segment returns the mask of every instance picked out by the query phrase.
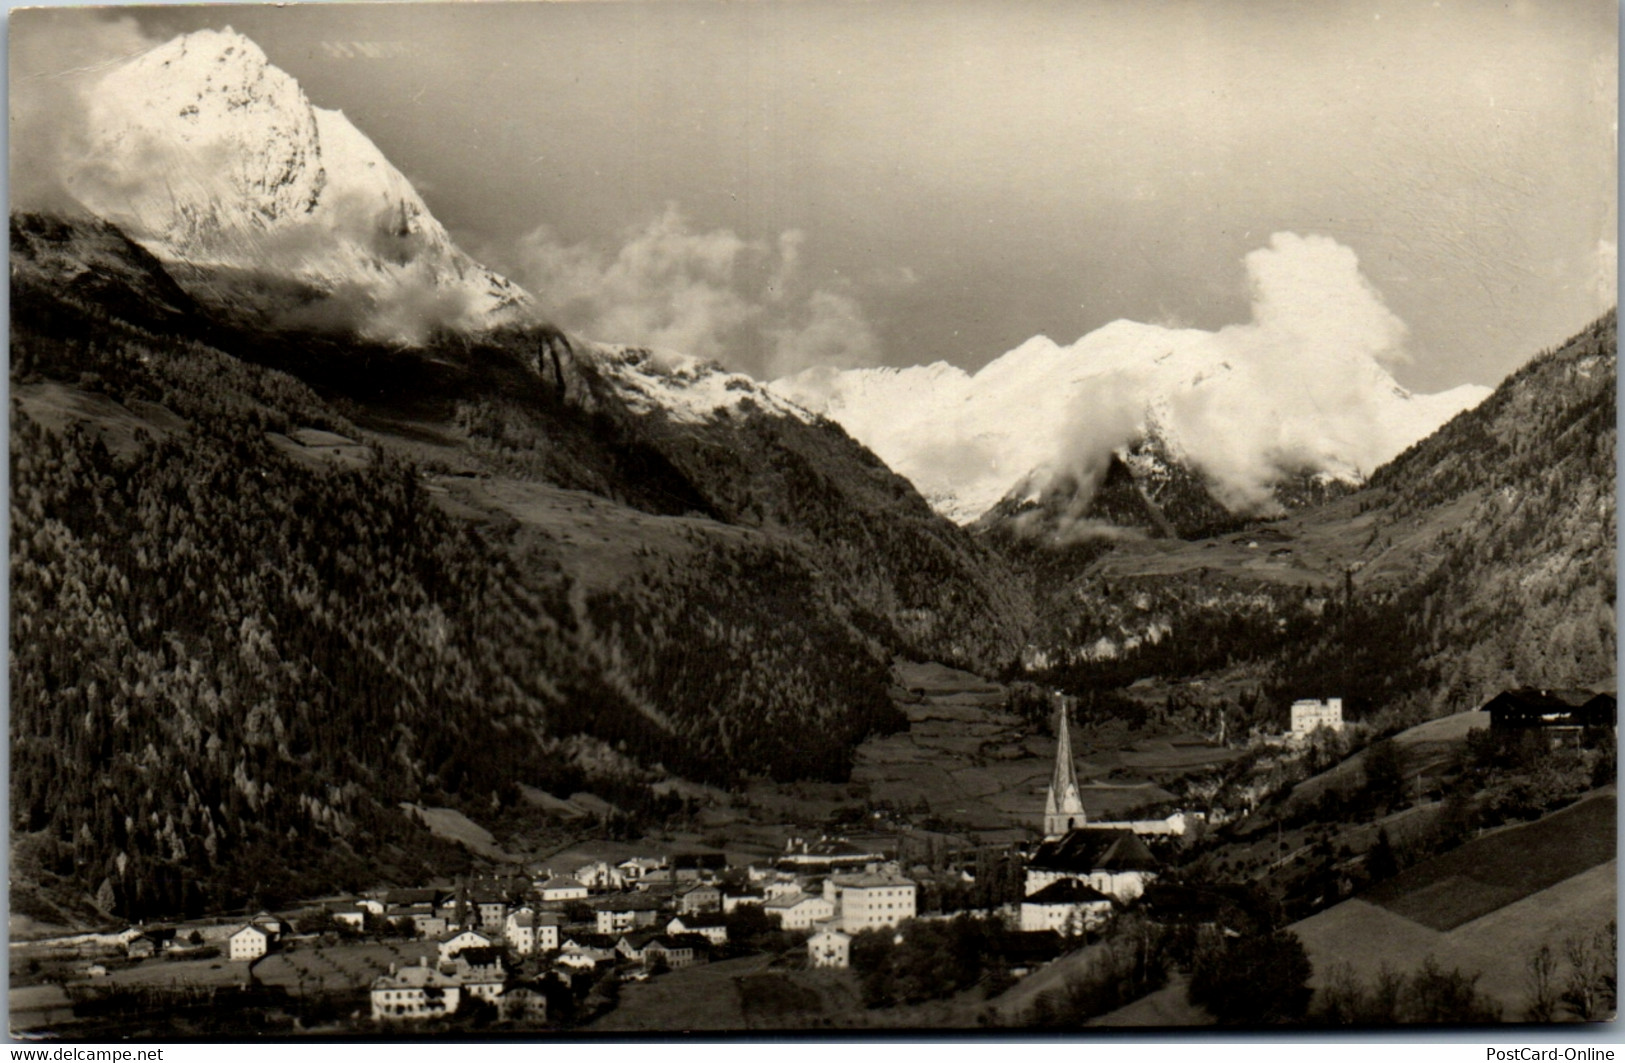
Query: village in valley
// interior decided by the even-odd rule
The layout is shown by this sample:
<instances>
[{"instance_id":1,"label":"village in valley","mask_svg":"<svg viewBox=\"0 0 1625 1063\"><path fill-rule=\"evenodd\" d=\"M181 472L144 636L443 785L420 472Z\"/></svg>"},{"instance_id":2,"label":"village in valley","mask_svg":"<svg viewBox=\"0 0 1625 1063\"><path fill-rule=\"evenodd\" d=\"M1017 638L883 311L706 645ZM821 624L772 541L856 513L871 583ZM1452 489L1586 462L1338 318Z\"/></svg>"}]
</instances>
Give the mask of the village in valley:
<instances>
[{"instance_id":1,"label":"village in valley","mask_svg":"<svg viewBox=\"0 0 1625 1063\"><path fill-rule=\"evenodd\" d=\"M745 858L717 848L648 846L626 857L586 859L591 843L525 865L484 867L449 880L310 901L280 910L13 943L13 1021L66 1031L126 1032L203 1016L210 1032L410 1033L436 1029L515 1030L710 1028L658 990L709 968L742 1012L719 1023L725 1026L1033 1024L1104 975L1123 980L1106 998L1127 1025L1179 1012L1134 1010L1168 991L1144 970L1121 970L1122 940L1194 942L1256 933L1262 926L1332 908L1368 879L1394 874L1391 836L1446 807L1443 774L1459 768L1460 754L1438 755L1476 734L1573 753L1614 732L1615 700L1611 692L1506 691L1484 708L1416 727L1426 741L1404 744L1415 791L1382 806L1378 833L1363 821L1349 825L1333 860L1323 825L1275 815L1264 846L1244 827L1258 810L1346 770L1308 774L1365 729L1346 725L1339 698L1296 701L1285 733L1254 733L1233 748L1202 742L1231 769L1250 762L1249 785L1184 789L1208 795L1202 807L1144 806L1131 818L1101 818L1102 783L1079 775L1072 737L1075 699L1053 695L1053 766L1023 843L922 847L901 814L874 812L864 833L788 838L782 852ZM940 964L961 965L961 981L913 993L914 1001L951 997L961 1010L875 1009L896 986L874 990L878 969L905 984L933 977L909 965ZM1282 883L1307 862L1330 870L1317 897L1281 906ZM765 987L797 1001L777 1015L751 1002ZM1216 884L1214 853L1234 858L1228 884ZM1364 836L1363 851L1351 851L1347 840ZM1252 845L1262 857L1235 857ZM1204 1020L1194 1009L1179 1022Z\"/></svg>"}]
</instances>

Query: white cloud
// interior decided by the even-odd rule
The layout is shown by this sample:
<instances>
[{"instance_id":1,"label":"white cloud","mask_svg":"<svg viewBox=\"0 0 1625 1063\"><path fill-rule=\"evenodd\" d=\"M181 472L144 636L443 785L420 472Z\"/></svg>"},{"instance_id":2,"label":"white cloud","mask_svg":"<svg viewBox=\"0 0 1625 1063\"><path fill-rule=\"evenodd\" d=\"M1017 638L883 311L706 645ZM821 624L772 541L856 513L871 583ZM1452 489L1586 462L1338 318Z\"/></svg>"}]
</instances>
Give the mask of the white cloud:
<instances>
[{"instance_id":1,"label":"white cloud","mask_svg":"<svg viewBox=\"0 0 1625 1063\"><path fill-rule=\"evenodd\" d=\"M558 325L597 340L672 348L760 376L790 372L816 364L855 366L878 361L879 345L857 297L849 291L810 286L802 274L802 250L807 238L801 230L786 230L772 243L744 240L729 229L695 232L674 204L657 218L624 234L618 248L564 243L545 225L522 237L516 253L518 280L536 294L544 310Z\"/></svg>"},{"instance_id":2,"label":"white cloud","mask_svg":"<svg viewBox=\"0 0 1625 1063\"><path fill-rule=\"evenodd\" d=\"M1432 396L1412 396L1397 384L1387 367L1407 361L1407 328L1361 273L1355 252L1327 237L1282 232L1244 258L1254 304L1250 321L1210 331L1118 320L1064 347L1038 336L972 374L944 363L880 372L804 372L775 384L794 399L835 418L957 520L971 520L1014 490L1027 497L1065 481L1079 488L1069 517L1080 520L1115 451L1155 428L1173 451L1204 474L1221 500L1237 511L1268 510L1272 486L1285 476L1313 470L1351 479L1363 476L1487 392L1469 386Z\"/></svg>"}]
</instances>

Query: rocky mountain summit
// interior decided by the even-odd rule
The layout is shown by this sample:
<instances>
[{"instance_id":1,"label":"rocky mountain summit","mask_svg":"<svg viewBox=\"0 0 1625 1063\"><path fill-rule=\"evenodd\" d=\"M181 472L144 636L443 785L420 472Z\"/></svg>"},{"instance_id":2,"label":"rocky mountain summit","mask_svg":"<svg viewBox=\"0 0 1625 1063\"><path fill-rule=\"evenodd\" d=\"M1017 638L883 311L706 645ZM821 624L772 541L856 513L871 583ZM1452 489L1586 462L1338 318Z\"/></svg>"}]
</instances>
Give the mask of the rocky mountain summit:
<instances>
[{"instance_id":1,"label":"rocky mountain summit","mask_svg":"<svg viewBox=\"0 0 1625 1063\"><path fill-rule=\"evenodd\" d=\"M70 162L63 183L91 212L115 223L165 263L180 283L206 304L246 324L277 327L348 326L370 339L419 342L433 329L477 330L528 319L534 302L521 288L470 259L454 243L409 182L341 112L314 107L294 79L270 63L258 45L237 32L205 30L186 34L113 66L90 91L83 153Z\"/></svg>"}]
</instances>

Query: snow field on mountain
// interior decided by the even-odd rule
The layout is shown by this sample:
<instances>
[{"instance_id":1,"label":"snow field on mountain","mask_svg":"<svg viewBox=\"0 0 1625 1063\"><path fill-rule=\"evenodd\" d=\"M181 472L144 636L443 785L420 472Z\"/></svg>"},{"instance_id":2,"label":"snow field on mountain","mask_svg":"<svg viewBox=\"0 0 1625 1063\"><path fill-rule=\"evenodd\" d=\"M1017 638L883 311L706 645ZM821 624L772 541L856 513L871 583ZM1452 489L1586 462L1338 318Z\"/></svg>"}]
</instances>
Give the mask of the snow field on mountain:
<instances>
[{"instance_id":1,"label":"snow field on mountain","mask_svg":"<svg viewBox=\"0 0 1625 1063\"><path fill-rule=\"evenodd\" d=\"M1271 485L1283 476L1310 471L1357 483L1379 465L1489 394L1488 389L1468 384L1434 395L1414 396L1396 382L1388 368L1405 360L1405 328L1360 274L1354 252L1324 237L1280 233L1245 259L1253 294L1253 320L1210 332L1118 320L1065 347L1039 335L973 373L943 363L899 369L810 370L774 383L783 394L836 420L917 486L939 511L960 523L972 521L1006 496L1035 494L1060 475L1073 475L1087 488L1103 474L1110 455L1144 436L1159 439L1172 457L1204 473L1225 505L1242 512L1267 504Z\"/></svg>"}]
</instances>

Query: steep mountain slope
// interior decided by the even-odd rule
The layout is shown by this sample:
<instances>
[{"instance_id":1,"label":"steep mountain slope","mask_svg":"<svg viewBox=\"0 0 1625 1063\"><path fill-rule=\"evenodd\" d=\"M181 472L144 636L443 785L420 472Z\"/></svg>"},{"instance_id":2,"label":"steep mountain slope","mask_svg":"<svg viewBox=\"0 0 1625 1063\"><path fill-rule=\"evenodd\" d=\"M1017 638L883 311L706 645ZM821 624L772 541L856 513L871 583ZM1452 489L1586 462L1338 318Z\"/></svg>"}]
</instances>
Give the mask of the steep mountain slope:
<instances>
[{"instance_id":1,"label":"steep mountain slope","mask_svg":"<svg viewBox=\"0 0 1625 1063\"><path fill-rule=\"evenodd\" d=\"M990 671L1010 666L1022 646L1031 606L1006 567L840 429L738 375L679 355L579 341L531 318L531 297L462 255L408 184L342 116L312 107L293 82L240 35L203 32L180 38L111 69L91 106L90 153L67 178L87 217L11 217L13 831L30 844L28 864L83 891L83 902L126 916L225 908L424 874L458 856L428 843L397 803L451 805L484 822L522 815L520 784L565 793L587 787L612 802L618 826L661 819L683 803L650 787L669 771L726 785L751 776L845 779L859 741L905 723L885 694L892 655L905 652Z\"/></svg>"},{"instance_id":2,"label":"steep mountain slope","mask_svg":"<svg viewBox=\"0 0 1625 1063\"><path fill-rule=\"evenodd\" d=\"M339 112L314 108L291 77L270 64L258 46L238 33L206 30L184 35L113 67L90 92L84 150L65 173L66 188L98 216L113 221L163 261L181 285L202 301L245 324L284 326L347 325L374 339L417 341L436 328L476 329L529 317L532 300L521 289L471 260L457 248L404 176Z\"/></svg>"},{"instance_id":3,"label":"steep mountain slope","mask_svg":"<svg viewBox=\"0 0 1625 1063\"><path fill-rule=\"evenodd\" d=\"M1500 688L1589 686L1614 674L1616 315L1612 312L1559 347L1536 357L1486 400L1375 472L1365 487L1337 500L1224 537L1195 542L1124 542L1042 600L1032 659L1079 684L1125 685L1136 678L1240 671L1275 699L1341 692L1357 715L1390 709L1417 717L1474 707Z\"/></svg>"},{"instance_id":4,"label":"steep mountain slope","mask_svg":"<svg viewBox=\"0 0 1625 1063\"><path fill-rule=\"evenodd\" d=\"M997 669L1019 652L1024 604L995 560L842 432L715 368L632 350L580 344L543 327L497 329L407 350L329 334L251 331L210 315L168 279L159 262L106 223L21 216L12 219L14 827L44 848L40 863L126 915L216 907L423 873L421 838L393 809L396 801L454 805L481 819L508 814L521 783L568 792L589 785L633 818L670 811L644 784L666 769L725 783L750 773L842 779L863 736L902 723L885 695L890 655L907 651ZM96 781L73 782L83 762L101 764ZM275 855L297 836L299 859Z\"/></svg>"}]
</instances>

